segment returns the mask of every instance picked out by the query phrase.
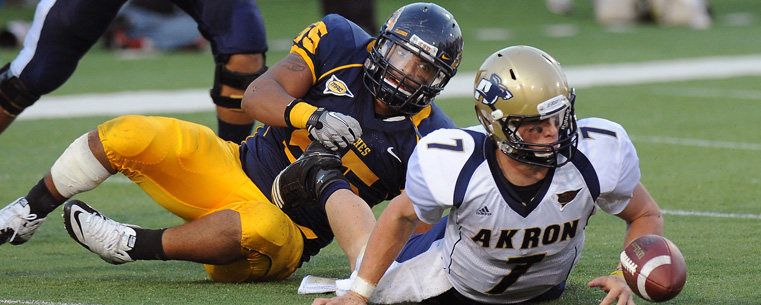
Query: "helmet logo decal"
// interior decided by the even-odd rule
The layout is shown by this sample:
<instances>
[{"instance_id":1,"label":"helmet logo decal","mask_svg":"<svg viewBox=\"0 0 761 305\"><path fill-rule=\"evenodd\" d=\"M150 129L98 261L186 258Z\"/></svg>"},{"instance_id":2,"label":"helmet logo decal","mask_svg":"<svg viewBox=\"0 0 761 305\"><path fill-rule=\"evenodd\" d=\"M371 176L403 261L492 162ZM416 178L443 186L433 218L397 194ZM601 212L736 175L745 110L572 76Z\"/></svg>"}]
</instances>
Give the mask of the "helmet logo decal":
<instances>
[{"instance_id":1,"label":"helmet logo decal","mask_svg":"<svg viewBox=\"0 0 761 305\"><path fill-rule=\"evenodd\" d=\"M493 73L488 80L484 78L481 79L475 89L475 98L483 103L487 105L492 105L497 102L497 98L500 98L504 100L510 100L513 96L506 86L503 85L501 78L497 74Z\"/></svg>"},{"instance_id":2,"label":"helmet logo decal","mask_svg":"<svg viewBox=\"0 0 761 305\"><path fill-rule=\"evenodd\" d=\"M413 45L418 47L423 51L434 56L439 53L438 52L438 48L433 45L428 43L421 39L416 35L412 34L414 35L410 38L410 43Z\"/></svg>"},{"instance_id":3,"label":"helmet logo decal","mask_svg":"<svg viewBox=\"0 0 761 305\"><path fill-rule=\"evenodd\" d=\"M331 75L331 77L326 83L325 88L323 92L325 94L330 94L338 96L345 96L354 98L354 95L348 89L347 85L342 80L338 79L335 75Z\"/></svg>"}]
</instances>

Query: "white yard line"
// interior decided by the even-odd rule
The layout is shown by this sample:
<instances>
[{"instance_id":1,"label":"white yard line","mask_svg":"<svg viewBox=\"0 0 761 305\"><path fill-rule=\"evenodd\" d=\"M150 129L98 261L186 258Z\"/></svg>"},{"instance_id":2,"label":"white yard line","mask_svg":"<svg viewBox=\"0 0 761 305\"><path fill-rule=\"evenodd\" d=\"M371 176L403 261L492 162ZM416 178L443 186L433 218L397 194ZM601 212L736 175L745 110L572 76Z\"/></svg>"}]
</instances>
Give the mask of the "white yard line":
<instances>
[{"instance_id":1,"label":"white yard line","mask_svg":"<svg viewBox=\"0 0 761 305\"><path fill-rule=\"evenodd\" d=\"M702 98L723 100L728 98L733 99L745 100L755 102L761 99L761 90L748 90L732 89L710 88L686 87L678 87L671 86L667 87L657 87L652 89L653 93L669 96L686 97L693 97Z\"/></svg>"},{"instance_id":2,"label":"white yard line","mask_svg":"<svg viewBox=\"0 0 761 305\"><path fill-rule=\"evenodd\" d=\"M571 86L577 88L585 88L597 86L654 83L669 81L724 78L761 75L761 55L747 55L743 56L712 57L635 63L604 64L584 66L567 66L565 70ZM208 88L165 91L144 91L101 94L88 94L65 96L46 96L19 116L19 120L105 115L174 113L187 112L212 111L213 106L208 95ZM475 72L460 72L450 83L442 94L440 98L459 98L471 96Z\"/></svg>"},{"instance_id":3,"label":"white yard line","mask_svg":"<svg viewBox=\"0 0 761 305\"><path fill-rule=\"evenodd\" d=\"M748 214L726 213L706 212L698 211L694 211L672 210L662 209L660 213L668 215L689 216L696 216L714 218L724 218L747 219L761 219L761 214Z\"/></svg>"},{"instance_id":4,"label":"white yard line","mask_svg":"<svg viewBox=\"0 0 761 305\"><path fill-rule=\"evenodd\" d=\"M17 304L38 305L86 305L82 303L76 303L54 302L41 301L33 300L18 300L0 299L0 304Z\"/></svg>"},{"instance_id":5,"label":"white yard line","mask_svg":"<svg viewBox=\"0 0 761 305\"><path fill-rule=\"evenodd\" d=\"M761 144L759 143L738 142L720 141L714 141L698 139L681 138L658 136L636 136L632 135L631 137L634 142L643 142L659 144L666 144L686 146L710 148L716 148L728 150L742 150L761 151Z\"/></svg>"}]
</instances>

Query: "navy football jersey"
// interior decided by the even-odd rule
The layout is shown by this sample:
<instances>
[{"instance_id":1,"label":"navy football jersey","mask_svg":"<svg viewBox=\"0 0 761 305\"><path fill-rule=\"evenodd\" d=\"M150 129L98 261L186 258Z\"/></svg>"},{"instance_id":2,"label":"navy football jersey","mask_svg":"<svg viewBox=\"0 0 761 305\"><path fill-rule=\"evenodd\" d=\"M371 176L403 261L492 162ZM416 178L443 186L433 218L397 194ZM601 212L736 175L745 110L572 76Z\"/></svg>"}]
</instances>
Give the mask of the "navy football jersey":
<instances>
[{"instance_id":1,"label":"navy football jersey","mask_svg":"<svg viewBox=\"0 0 761 305\"><path fill-rule=\"evenodd\" d=\"M353 144L338 151L346 168L345 174L353 190L371 206L398 195L404 187L407 162L420 137L440 128L456 127L436 104L431 105L412 117L398 116L382 116L375 113L373 96L363 83L363 64L376 40L358 26L339 15L331 14L308 27L294 39L291 51L299 54L307 63L313 74L314 84L302 99L312 105L351 116L359 122L362 128L362 137ZM244 169L249 177L270 200L272 183L279 172L301 155L311 141L307 130L263 125L242 144L241 157ZM333 235L323 210L307 210L288 214L294 222L310 229L317 235L316 239L306 239L304 260L332 241Z\"/></svg>"}]
</instances>

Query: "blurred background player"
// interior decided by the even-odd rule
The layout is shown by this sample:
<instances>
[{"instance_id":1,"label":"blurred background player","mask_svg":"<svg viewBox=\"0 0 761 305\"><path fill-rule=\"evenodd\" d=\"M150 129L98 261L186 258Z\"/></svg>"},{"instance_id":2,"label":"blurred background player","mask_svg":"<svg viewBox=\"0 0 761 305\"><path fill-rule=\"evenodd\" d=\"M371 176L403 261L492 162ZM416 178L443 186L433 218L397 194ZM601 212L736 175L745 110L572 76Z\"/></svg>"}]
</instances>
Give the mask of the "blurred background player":
<instances>
[{"instance_id":1,"label":"blurred background player","mask_svg":"<svg viewBox=\"0 0 761 305\"><path fill-rule=\"evenodd\" d=\"M103 37L104 45L107 49L117 49L143 51L149 52L154 51L173 51L180 50L184 51L201 50L207 43L197 28L197 24L194 19L169 0L130 0L122 8Z\"/></svg>"},{"instance_id":2,"label":"blurred background player","mask_svg":"<svg viewBox=\"0 0 761 305\"><path fill-rule=\"evenodd\" d=\"M65 83L74 72L79 61L104 33L127 0L88 1L84 0L41 0L37 6L32 26L24 41L24 47L14 60L0 69L0 134L4 131L24 109L31 106L42 96L55 90ZM224 0L208 2L204 0L173 0L172 2L195 19L200 32L210 42L215 64L214 79L210 95L215 104L218 118L218 135L223 139L239 143L251 133L255 121L240 110L241 98L248 84L266 70L265 54L268 49L264 24L256 0Z\"/></svg>"},{"instance_id":3,"label":"blurred background player","mask_svg":"<svg viewBox=\"0 0 761 305\"><path fill-rule=\"evenodd\" d=\"M320 0L323 15L327 15L333 13L338 14L350 20L358 25L368 33L374 35L379 31L375 21L375 13L376 9L375 0Z\"/></svg>"},{"instance_id":4,"label":"blurred background player","mask_svg":"<svg viewBox=\"0 0 761 305\"><path fill-rule=\"evenodd\" d=\"M593 0L596 20L602 25L615 27L620 26L625 26L644 21L653 21L663 26L676 27L685 27L695 29L705 29L711 27L712 21L708 0ZM573 9L575 0L546 0L547 7L551 12L559 14L569 14Z\"/></svg>"},{"instance_id":5,"label":"blurred background player","mask_svg":"<svg viewBox=\"0 0 761 305\"><path fill-rule=\"evenodd\" d=\"M662 234L663 222L658 206L640 182L639 160L635 149L622 125L602 118L575 119L575 93L569 88L562 68L550 55L533 47L516 46L500 50L486 59L479 69L474 82L475 109L482 126L465 129L440 129L422 138L409 160L404 193L392 200L379 218L348 293L332 299L316 299L313 305L418 302L425 304L521 304L550 301L559 297L564 292L567 278L581 257L588 220L599 208L626 221L624 245L645 234ZM609 292L600 304L633 304L632 294L622 274L614 271L611 275L597 277L587 284ZM413 228L421 221L436 225L424 234L412 236Z\"/></svg>"}]
</instances>

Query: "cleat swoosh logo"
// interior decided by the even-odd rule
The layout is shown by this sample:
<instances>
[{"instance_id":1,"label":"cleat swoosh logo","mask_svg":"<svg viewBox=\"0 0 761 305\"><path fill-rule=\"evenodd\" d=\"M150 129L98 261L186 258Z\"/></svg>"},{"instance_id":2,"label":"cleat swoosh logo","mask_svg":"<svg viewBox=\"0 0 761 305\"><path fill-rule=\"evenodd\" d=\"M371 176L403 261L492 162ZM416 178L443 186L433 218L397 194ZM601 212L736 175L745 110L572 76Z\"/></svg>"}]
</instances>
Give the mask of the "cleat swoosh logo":
<instances>
[{"instance_id":1,"label":"cleat swoosh logo","mask_svg":"<svg viewBox=\"0 0 761 305\"><path fill-rule=\"evenodd\" d=\"M388 153L390 154L401 163L402 163L401 159L393 152L393 148L395 147L388 147L387 150Z\"/></svg>"},{"instance_id":2,"label":"cleat swoosh logo","mask_svg":"<svg viewBox=\"0 0 761 305\"><path fill-rule=\"evenodd\" d=\"M73 222L72 233L76 236L74 236L78 243L79 243L90 251L90 247L85 243L85 239L82 233L83 231L80 220L79 216L84 212L78 206L74 206L75 211L71 215L71 222Z\"/></svg>"},{"instance_id":3,"label":"cleat swoosh logo","mask_svg":"<svg viewBox=\"0 0 761 305\"><path fill-rule=\"evenodd\" d=\"M74 211L72 215L72 220L76 226L76 227L75 233L77 233L77 235L81 237L82 227L81 228L81 223L79 220L79 215L83 214L82 213L81 211L77 210L78 211Z\"/></svg>"}]
</instances>

